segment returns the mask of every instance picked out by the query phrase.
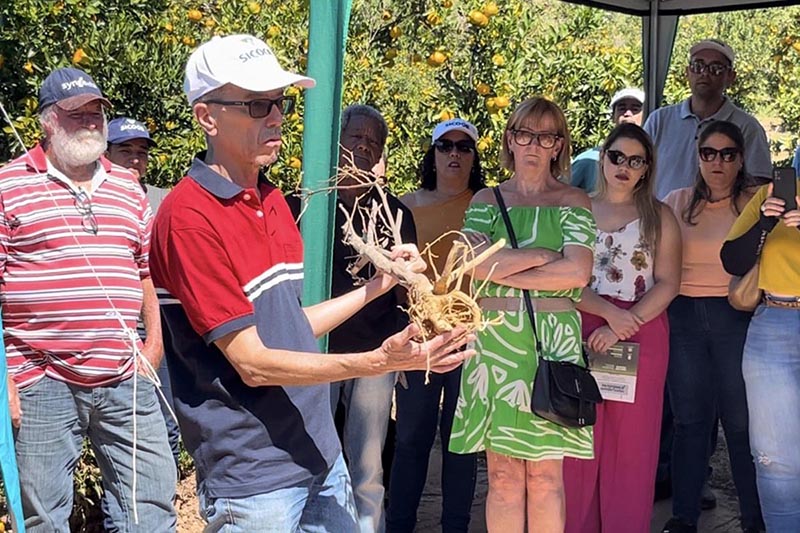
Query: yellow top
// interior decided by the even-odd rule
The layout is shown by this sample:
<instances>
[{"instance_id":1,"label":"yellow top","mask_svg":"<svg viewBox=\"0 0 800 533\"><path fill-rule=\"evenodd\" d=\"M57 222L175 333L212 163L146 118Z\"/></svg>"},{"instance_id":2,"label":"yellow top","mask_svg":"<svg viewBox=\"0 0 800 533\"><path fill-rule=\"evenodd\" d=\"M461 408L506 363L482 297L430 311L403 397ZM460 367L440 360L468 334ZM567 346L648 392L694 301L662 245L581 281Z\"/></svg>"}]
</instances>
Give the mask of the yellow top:
<instances>
[{"instance_id":1,"label":"yellow top","mask_svg":"<svg viewBox=\"0 0 800 533\"><path fill-rule=\"evenodd\" d=\"M767 237L760 260L759 287L767 292L782 295L800 296L800 230L788 227L780 221ZM762 186L744 209L734 224L726 240L734 240L748 231L759 219L761 205L767 197L767 186Z\"/></svg>"}]
</instances>

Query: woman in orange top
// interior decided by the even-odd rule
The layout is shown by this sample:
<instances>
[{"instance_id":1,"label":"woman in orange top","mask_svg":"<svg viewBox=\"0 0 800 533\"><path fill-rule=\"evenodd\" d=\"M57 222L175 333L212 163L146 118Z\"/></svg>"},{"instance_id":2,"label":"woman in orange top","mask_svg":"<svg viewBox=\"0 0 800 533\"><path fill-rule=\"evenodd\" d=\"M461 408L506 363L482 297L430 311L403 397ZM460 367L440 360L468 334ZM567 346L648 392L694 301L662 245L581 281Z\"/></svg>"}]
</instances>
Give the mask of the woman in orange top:
<instances>
[{"instance_id":1,"label":"woman in orange top","mask_svg":"<svg viewBox=\"0 0 800 533\"><path fill-rule=\"evenodd\" d=\"M461 371L461 367L444 374L430 374L430 383L425 385L425 372L406 372L407 388L400 384L396 389L397 439L390 480L386 528L389 533L413 532L416 525L416 514L426 479L430 452L435 437L441 404L442 478L443 509L441 522L443 531L467 531L476 479L476 454L454 454L448 448L453 418L459 393ZM441 272L448 253L455 238L455 234L439 239L446 232L459 230L463 225L464 213L475 192L484 187L484 177L476 147L478 132L474 125L465 120L457 118L438 124L434 130L431 146L423 157L420 167L421 189L399 198L413 212L420 249L436 241L432 247L433 265L429 265L427 275L432 276L434 267Z\"/></svg>"},{"instance_id":2,"label":"woman in orange top","mask_svg":"<svg viewBox=\"0 0 800 533\"><path fill-rule=\"evenodd\" d=\"M670 356L667 382L675 426L672 466L673 516L663 530L671 532L695 531L701 510L701 492L706 477L709 455L709 440L719 415L725 435L742 518L744 531L758 531L762 525L748 431L748 411L742 369L742 354L751 314L733 309L727 299L730 276L723 268L719 253L727 234L754 191L744 165L745 141L736 124L716 120L703 130L698 139L699 171L695 186L674 191L664 199L679 220L683 241L682 278L680 294L669 307L670 333Z\"/></svg>"}]
</instances>

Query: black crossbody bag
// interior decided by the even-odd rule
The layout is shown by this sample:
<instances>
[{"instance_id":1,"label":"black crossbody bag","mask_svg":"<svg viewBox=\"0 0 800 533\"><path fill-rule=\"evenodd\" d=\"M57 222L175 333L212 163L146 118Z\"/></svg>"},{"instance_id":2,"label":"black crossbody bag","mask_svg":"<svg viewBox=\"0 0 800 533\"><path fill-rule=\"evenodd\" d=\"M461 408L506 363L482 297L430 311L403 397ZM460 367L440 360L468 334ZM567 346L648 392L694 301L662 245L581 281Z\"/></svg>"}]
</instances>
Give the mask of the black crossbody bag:
<instances>
[{"instance_id":1,"label":"black crossbody bag","mask_svg":"<svg viewBox=\"0 0 800 533\"><path fill-rule=\"evenodd\" d=\"M531 398L531 410L535 415L561 426L575 428L594 425L596 418L596 405L603 401L596 382L588 369L588 358L584 348L582 352L585 367L569 362L548 360L543 355L542 345L537 332L533 307L529 291L523 288L523 297L533 332L538 360L538 366L534 380ZM499 188L495 187L493 190L506 227L509 238L513 248L518 248L518 242Z\"/></svg>"}]
</instances>

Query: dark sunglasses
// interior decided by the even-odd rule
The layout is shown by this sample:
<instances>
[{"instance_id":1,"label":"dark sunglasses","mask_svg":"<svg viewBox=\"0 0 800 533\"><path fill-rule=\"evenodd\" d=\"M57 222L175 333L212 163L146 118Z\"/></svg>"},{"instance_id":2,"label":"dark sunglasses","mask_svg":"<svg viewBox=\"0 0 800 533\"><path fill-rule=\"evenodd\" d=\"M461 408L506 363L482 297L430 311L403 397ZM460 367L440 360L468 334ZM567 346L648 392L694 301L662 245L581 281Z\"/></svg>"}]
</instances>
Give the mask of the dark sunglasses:
<instances>
[{"instance_id":1,"label":"dark sunglasses","mask_svg":"<svg viewBox=\"0 0 800 533\"><path fill-rule=\"evenodd\" d=\"M633 170L638 170L646 166L648 162L644 157L636 155L630 156L626 156L623 152L615 150L606 150L606 156L613 165L620 166L627 164L628 167Z\"/></svg>"},{"instance_id":2,"label":"dark sunglasses","mask_svg":"<svg viewBox=\"0 0 800 533\"><path fill-rule=\"evenodd\" d=\"M454 148L461 153L472 153L475 149L475 143L471 141L467 140L454 141L446 139L438 139L433 144L438 151L446 154L451 152Z\"/></svg>"},{"instance_id":3,"label":"dark sunglasses","mask_svg":"<svg viewBox=\"0 0 800 533\"><path fill-rule=\"evenodd\" d=\"M75 204L76 208L82 217L82 226L85 231L94 235L97 235L99 229L95 214L93 213L91 201L89 197L85 191L81 190L74 194L75 198Z\"/></svg>"},{"instance_id":4,"label":"dark sunglasses","mask_svg":"<svg viewBox=\"0 0 800 533\"><path fill-rule=\"evenodd\" d=\"M737 156L740 152L738 148L734 147L723 148L719 150L709 147L699 147L699 157L705 162L712 162L717 158L718 154L723 162L732 162L736 160Z\"/></svg>"},{"instance_id":5,"label":"dark sunglasses","mask_svg":"<svg viewBox=\"0 0 800 533\"><path fill-rule=\"evenodd\" d=\"M689 63L689 70L695 74L700 74L707 72L713 76L719 76L732 68L731 66L722 64L717 62L708 64L702 61L693 61Z\"/></svg>"},{"instance_id":6,"label":"dark sunglasses","mask_svg":"<svg viewBox=\"0 0 800 533\"><path fill-rule=\"evenodd\" d=\"M283 115L291 113L294 108L295 101L294 97L285 95L275 99L258 99L246 101L205 100L204 102L214 104L229 106L236 106L247 107L250 117L257 119L266 117L271 113L273 106L277 106Z\"/></svg>"},{"instance_id":7,"label":"dark sunglasses","mask_svg":"<svg viewBox=\"0 0 800 533\"><path fill-rule=\"evenodd\" d=\"M554 133L545 132L541 133L532 132L525 130L511 130L513 137L515 143L520 146L527 146L534 142L543 148L548 149L554 147L558 139L561 138L561 135Z\"/></svg>"}]
</instances>

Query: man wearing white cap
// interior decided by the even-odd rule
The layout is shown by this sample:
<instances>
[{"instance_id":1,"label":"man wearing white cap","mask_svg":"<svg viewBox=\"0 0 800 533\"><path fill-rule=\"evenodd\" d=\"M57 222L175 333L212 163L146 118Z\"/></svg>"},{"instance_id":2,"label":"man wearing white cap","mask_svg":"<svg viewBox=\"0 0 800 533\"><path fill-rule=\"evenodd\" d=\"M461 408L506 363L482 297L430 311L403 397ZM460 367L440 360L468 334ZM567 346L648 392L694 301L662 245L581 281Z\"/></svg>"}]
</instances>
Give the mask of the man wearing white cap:
<instances>
[{"instance_id":1,"label":"man wearing white cap","mask_svg":"<svg viewBox=\"0 0 800 533\"><path fill-rule=\"evenodd\" d=\"M249 34L215 38L197 48L187 62L184 88L197 122L205 134L208 150L197 155L187 175L165 199L157 215L153 235L152 268L165 322L165 351L169 359L175 406L185 443L196 464L201 515L207 522L206 532L358 531L351 486L330 412L330 382L425 366L427 355L436 370L447 371L475 352L451 353L465 342L456 338L462 329L420 345L410 339L419 332L411 326L384 341L377 349L360 353L319 355L314 337L326 334L366 304L395 286L397 280L382 274L365 285L338 298L303 309L301 303L303 271L301 238L281 191L268 182L262 168L276 162L281 143L281 123L293 100L282 93L289 84L313 88L314 80L283 70L267 44ZM424 266L414 245L398 248L392 256L420 271Z\"/></svg>"},{"instance_id":2,"label":"man wearing white cap","mask_svg":"<svg viewBox=\"0 0 800 533\"><path fill-rule=\"evenodd\" d=\"M716 39L705 39L691 46L686 72L692 95L681 103L658 109L651 114L643 127L650 135L657 150L656 185L656 195L660 200L673 190L694 185L698 172L697 139L704 128L714 120L724 120L736 124L743 133L745 141L745 166L749 174L756 177L769 178L772 173L769 144L765 131L755 118L732 103L725 95L725 90L733 84L736 78L734 51L725 43Z\"/></svg>"},{"instance_id":3,"label":"man wearing white cap","mask_svg":"<svg viewBox=\"0 0 800 533\"><path fill-rule=\"evenodd\" d=\"M643 115L643 106L645 99L645 95L643 91L637 88L624 88L615 93L610 102L609 109L612 121L615 126L622 123L632 123L641 126ZM571 185L583 189L588 192L596 191L596 183L600 151L600 147L596 146L581 153L573 159L571 173Z\"/></svg>"}]
</instances>

